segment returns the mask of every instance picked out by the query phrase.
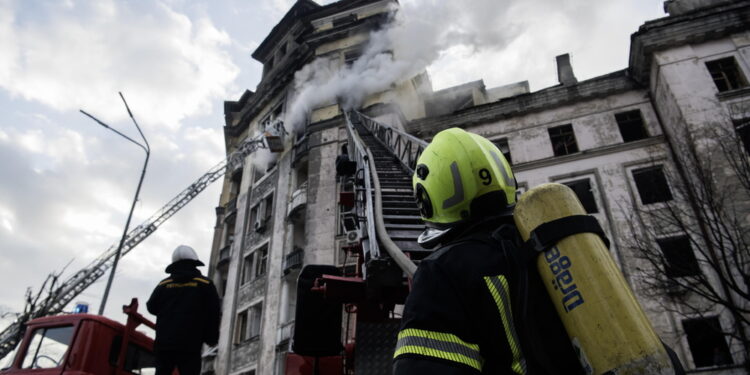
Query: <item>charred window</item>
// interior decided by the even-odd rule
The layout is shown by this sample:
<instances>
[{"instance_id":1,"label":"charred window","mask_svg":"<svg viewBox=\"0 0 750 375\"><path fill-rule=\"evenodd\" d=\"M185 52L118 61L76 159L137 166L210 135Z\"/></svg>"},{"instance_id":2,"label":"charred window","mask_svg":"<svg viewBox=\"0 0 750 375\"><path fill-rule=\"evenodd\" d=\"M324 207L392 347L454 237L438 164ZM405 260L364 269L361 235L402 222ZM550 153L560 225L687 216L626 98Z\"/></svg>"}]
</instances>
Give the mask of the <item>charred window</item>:
<instances>
[{"instance_id":1,"label":"charred window","mask_svg":"<svg viewBox=\"0 0 750 375\"><path fill-rule=\"evenodd\" d=\"M502 138L494 141L493 142L498 148L502 153L505 158L510 165L512 165L512 159L509 146L508 139L506 138Z\"/></svg>"},{"instance_id":2,"label":"charred window","mask_svg":"<svg viewBox=\"0 0 750 375\"><path fill-rule=\"evenodd\" d=\"M748 86L748 84L739 67L734 57L729 57L706 62L706 66L719 92L723 92L737 89Z\"/></svg>"},{"instance_id":3,"label":"charred window","mask_svg":"<svg viewBox=\"0 0 750 375\"><path fill-rule=\"evenodd\" d=\"M587 213L599 213L596 201L591 186L590 179L586 178L584 179L576 180L574 181L564 182L564 184L572 189L582 204Z\"/></svg>"},{"instance_id":4,"label":"charred window","mask_svg":"<svg viewBox=\"0 0 750 375\"><path fill-rule=\"evenodd\" d=\"M562 156L578 152L578 149L574 132L571 124L564 125L550 128L548 130L555 156Z\"/></svg>"},{"instance_id":5,"label":"charred window","mask_svg":"<svg viewBox=\"0 0 750 375\"><path fill-rule=\"evenodd\" d=\"M696 368L714 366L729 365L734 364L719 321L717 317L711 317L709 318L703 318L686 320L682 321L692 356Z\"/></svg>"},{"instance_id":6,"label":"charred window","mask_svg":"<svg viewBox=\"0 0 750 375\"><path fill-rule=\"evenodd\" d=\"M700 274L700 269L690 242L687 236L676 237L656 240L663 254L665 264L664 264L666 276L671 278L696 275Z\"/></svg>"},{"instance_id":7,"label":"charred window","mask_svg":"<svg viewBox=\"0 0 750 375\"><path fill-rule=\"evenodd\" d=\"M633 170L632 173L642 204L646 205L654 203L669 201L673 199L672 194L663 171L662 166L656 166L652 167L642 168Z\"/></svg>"},{"instance_id":8,"label":"charred window","mask_svg":"<svg viewBox=\"0 0 750 375\"><path fill-rule=\"evenodd\" d=\"M648 137L644 124L640 110L629 111L615 114L615 118L624 142L629 142L639 140Z\"/></svg>"}]
</instances>

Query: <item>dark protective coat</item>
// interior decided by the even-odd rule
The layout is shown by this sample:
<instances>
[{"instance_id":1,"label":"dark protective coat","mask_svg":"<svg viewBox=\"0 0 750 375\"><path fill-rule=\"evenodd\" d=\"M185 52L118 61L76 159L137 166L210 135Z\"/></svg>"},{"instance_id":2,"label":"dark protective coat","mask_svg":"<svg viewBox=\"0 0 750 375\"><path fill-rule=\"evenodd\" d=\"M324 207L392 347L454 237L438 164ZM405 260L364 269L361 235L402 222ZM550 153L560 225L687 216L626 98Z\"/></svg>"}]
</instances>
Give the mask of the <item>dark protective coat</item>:
<instances>
[{"instance_id":1,"label":"dark protective coat","mask_svg":"<svg viewBox=\"0 0 750 375\"><path fill-rule=\"evenodd\" d=\"M582 374L573 349L537 274L524 264L525 260L520 255L520 241L515 227L507 220L503 222L488 222L468 231L421 262L413 280L413 287L405 305L394 364L394 375L430 373L434 375L451 374ZM501 226L499 230L492 236L493 230Z\"/></svg>"},{"instance_id":2,"label":"dark protective coat","mask_svg":"<svg viewBox=\"0 0 750 375\"><path fill-rule=\"evenodd\" d=\"M200 271L196 268L197 262L190 260L182 260L171 264L165 269L170 276L160 282L153 292L147 303L148 311L156 316L156 337L154 347L155 351L172 351L200 353L202 344L214 345L218 342L220 315L220 301L216 289L211 280L201 275Z\"/></svg>"}]
</instances>

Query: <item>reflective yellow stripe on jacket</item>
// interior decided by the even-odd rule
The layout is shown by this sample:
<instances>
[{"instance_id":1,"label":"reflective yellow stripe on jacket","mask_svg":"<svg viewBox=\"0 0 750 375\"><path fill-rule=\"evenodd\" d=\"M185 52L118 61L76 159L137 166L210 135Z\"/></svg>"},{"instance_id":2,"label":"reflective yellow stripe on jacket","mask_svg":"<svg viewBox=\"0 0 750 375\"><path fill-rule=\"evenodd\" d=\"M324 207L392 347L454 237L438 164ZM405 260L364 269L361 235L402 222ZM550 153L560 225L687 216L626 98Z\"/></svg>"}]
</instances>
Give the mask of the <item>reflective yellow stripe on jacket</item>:
<instances>
[{"instance_id":1,"label":"reflective yellow stripe on jacket","mask_svg":"<svg viewBox=\"0 0 750 375\"><path fill-rule=\"evenodd\" d=\"M469 366L476 369L481 372L483 363L483 359L480 354L478 345L465 342L453 334L409 328L401 331L398 336L398 340L394 357L395 358L405 354L415 354L428 357L433 357L455 362Z\"/></svg>"},{"instance_id":2,"label":"reflective yellow stripe on jacket","mask_svg":"<svg viewBox=\"0 0 750 375\"><path fill-rule=\"evenodd\" d=\"M512 353L513 360L512 365L512 370L519 375L524 375L527 373L525 360L521 351L520 344L514 327L511 306L508 283L504 276L500 275L491 277L484 277L487 286L499 310L504 328L506 338Z\"/></svg>"}]
</instances>

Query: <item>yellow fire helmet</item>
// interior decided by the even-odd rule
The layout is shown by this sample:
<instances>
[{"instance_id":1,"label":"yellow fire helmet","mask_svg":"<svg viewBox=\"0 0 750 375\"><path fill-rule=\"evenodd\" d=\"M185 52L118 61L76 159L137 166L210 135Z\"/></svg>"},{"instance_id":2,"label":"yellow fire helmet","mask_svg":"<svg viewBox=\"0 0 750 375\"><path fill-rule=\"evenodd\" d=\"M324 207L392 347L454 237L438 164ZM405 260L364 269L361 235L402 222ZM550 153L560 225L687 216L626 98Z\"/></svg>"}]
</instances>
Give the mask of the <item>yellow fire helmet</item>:
<instances>
[{"instance_id":1,"label":"yellow fire helmet","mask_svg":"<svg viewBox=\"0 0 750 375\"><path fill-rule=\"evenodd\" d=\"M438 133L424 150L418 160L413 179L414 194L426 227L425 231L420 235L418 241L421 246L429 248L434 246L452 229L465 222L492 216L511 215L516 202L516 182L510 166L500 150L489 140L481 136L467 132L459 128L451 128Z\"/></svg>"}]
</instances>

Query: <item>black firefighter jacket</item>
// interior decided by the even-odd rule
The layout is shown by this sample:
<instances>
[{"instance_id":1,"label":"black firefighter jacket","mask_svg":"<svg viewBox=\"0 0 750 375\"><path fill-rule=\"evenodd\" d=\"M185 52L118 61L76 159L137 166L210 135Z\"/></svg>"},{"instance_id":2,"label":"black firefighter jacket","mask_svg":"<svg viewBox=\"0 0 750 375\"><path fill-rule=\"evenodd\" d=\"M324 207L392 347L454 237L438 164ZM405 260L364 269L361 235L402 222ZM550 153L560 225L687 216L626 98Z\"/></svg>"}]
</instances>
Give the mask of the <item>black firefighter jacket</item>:
<instances>
[{"instance_id":1,"label":"black firefighter jacket","mask_svg":"<svg viewBox=\"0 0 750 375\"><path fill-rule=\"evenodd\" d=\"M520 250L515 227L505 223L497 233L502 235L493 239L491 233L497 226L476 230L441 248L421 262L413 280L413 287L406 301L394 359L394 375L417 374L446 375L491 374L579 374L580 367L562 326L548 299L529 299L529 275L519 272L525 266L514 258Z\"/></svg>"},{"instance_id":2,"label":"black firefighter jacket","mask_svg":"<svg viewBox=\"0 0 750 375\"><path fill-rule=\"evenodd\" d=\"M196 267L196 262L189 260L181 260L170 265L165 269L170 276L160 282L153 292L147 303L147 310L156 316L156 337L154 347L155 351L174 351L200 353L203 342L209 345L214 345L218 342L220 315L220 301L215 287L210 280L202 276L200 272Z\"/></svg>"}]
</instances>

